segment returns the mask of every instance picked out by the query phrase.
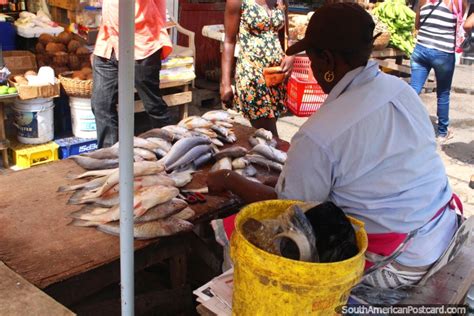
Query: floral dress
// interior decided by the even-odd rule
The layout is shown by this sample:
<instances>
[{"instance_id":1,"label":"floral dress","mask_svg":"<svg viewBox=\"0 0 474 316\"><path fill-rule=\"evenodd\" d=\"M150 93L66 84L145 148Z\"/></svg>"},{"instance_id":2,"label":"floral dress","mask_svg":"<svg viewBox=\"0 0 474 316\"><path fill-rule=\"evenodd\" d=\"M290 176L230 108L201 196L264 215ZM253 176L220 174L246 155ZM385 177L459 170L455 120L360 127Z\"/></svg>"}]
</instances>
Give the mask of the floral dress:
<instances>
[{"instance_id":1,"label":"floral dress","mask_svg":"<svg viewBox=\"0 0 474 316\"><path fill-rule=\"evenodd\" d=\"M270 87L267 86L263 75L263 68L268 67L279 66L285 56L278 37L278 30L282 28L285 22L285 13L281 6L273 9L270 17L265 9L253 0L242 0L238 43L239 41L240 49L236 66L236 94L234 100L234 105L237 110L242 112L245 117L251 120L255 120L261 118L278 118L282 113L286 112L286 108L284 104L286 95L286 88L285 83Z\"/></svg>"}]
</instances>

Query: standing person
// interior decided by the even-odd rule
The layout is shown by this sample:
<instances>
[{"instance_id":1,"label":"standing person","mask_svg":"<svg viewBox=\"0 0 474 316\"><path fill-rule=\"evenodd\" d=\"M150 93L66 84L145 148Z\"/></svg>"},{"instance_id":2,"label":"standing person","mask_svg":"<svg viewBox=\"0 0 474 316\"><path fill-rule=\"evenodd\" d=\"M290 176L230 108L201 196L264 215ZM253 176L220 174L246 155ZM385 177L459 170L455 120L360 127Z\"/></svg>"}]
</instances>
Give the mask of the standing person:
<instances>
[{"instance_id":1,"label":"standing person","mask_svg":"<svg viewBox=\"0 0 474 316\"><path fill-rule=\"evenodd\" d=\"M321 108L305 122L292 139L288 157L275 187L251 181L233 171L225 170L209 173L207 182L210 193L232 191L248 203L276 198L307 201L331 201L342 209L347 214L364 222L368 237L368 252L374 264L378 257L391 258L383 268L377 270L365 280L370 284L385 288L393 288L403 285L416 284L443 253L449 244L457 228L457 217L453 201L460 201L453 195L443 163L436 149L435 137L428 113L417 94L403 80L381 72L377 63L369 60L372 51L374 23L370 15L356 3L337 3L324 6L316 11L309 22L304 39L288 49L286 54L294 54L305 50L311 62L311 68L322 89L328 96ZM408 245L400 252L396 251L403 245Z\"/></svg>"},{"instance_id":2,"label":"standing person","mask_svg":"<svg viewBox=\"0 0 474 316\"><path fill-rule=\"evenodd\" d=\"M450 92L455 66L455 43L457 19L452 6L456 6L457 10L461 10L457 0L420 0L417 9L415 27L418 32L417 37L417 43L411 58L411 85L419 95L431 69L434 69L436 80L437 106L437 114L438 120L436 133L438 141L443 142L452 137L452 132L448 129L449 123ZM467 6L464 0L462 11L464 13Z\"/></svg>"},{"instance_id":3,"label":"standing person","mask_svg":"<svg viewBox=\"0 0 474 316\"><path fill-rule=\"evenodd\" d=\"M159 127L169 124L168 108L161 95L159 87L159 75L161 68L161 60L165 58L171 53L172 45L168 33L164 27L166 20L166 0L135 0L135 47L134 51L135 63L135 87L144 105L153 127ZM118 102L118 75L119 13L119 0L104 0L102 7L102 21L94 51L93 62L93 79L92 108L96 119L98 148L113 146L118 140L118 114L116 106ZM134 106L132 105L120 105L124 106Z\"/></svg>"},{"instance_id":4,"label":"standing person","mask_svg":"<svg viewBox=\"0 0 474 316\"><path fill-rule=\"evenodd\" d=\"M263 74L264 68L269 67L280 66L287 77L291 73L294 57L286 57L279 40L278 32L284 29L286 21L286 10L283 0L227 0L225 14L225 30L224 49L222 55L222 77L220 87L221 100L228 107L234 104L237 110L242 112L245 117L250 120L253 127L266 129L278 136L276 125L277 118L286 111L285 104L286 90L284 81L274 86L267 86ZM231 86L231 76L237 37L240 48L235 72L236 88L235 96Z\"/></svg>"}]
</instances>

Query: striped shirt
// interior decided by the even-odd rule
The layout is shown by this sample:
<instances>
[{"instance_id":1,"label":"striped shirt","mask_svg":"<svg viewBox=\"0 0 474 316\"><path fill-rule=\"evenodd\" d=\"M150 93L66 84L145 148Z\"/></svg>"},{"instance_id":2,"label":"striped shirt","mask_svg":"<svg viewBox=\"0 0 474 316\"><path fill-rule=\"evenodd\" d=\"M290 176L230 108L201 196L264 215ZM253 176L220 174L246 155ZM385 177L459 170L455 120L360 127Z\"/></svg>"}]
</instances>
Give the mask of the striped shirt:
<instances>
[{"instance_id":1,"label":"striped shirt","mask_svg":"<svg viewBox=\"0 0 474 316\"><path fill-rule=\"evenodd\" d=\"M456 24L457 20L455 15L451 11L444 3L441 3L426 20L419 30L417 38L417 43L428 48L432 48L449 53L454 53L455 47L455 42ZM420 11L420 21L424 21L425 17L430 13L437 3L433 4L429 2L423 6Z\"/></svg>"}]
</instances>

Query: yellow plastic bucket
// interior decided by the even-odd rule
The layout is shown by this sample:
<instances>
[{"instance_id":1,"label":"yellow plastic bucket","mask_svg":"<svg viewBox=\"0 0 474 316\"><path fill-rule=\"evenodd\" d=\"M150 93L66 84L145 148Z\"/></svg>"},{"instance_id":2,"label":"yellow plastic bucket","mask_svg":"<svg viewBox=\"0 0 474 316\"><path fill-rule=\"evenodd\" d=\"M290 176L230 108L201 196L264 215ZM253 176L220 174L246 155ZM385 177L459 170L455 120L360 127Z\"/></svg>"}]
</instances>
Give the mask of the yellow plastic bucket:
<instances>
[{"instance_id":1,"label":"yellow plastic bucket","mask_svg":"<svg viewBox=\"0 0 474 316\"><path fill-rule=\"evenodd\" d=\"M231 255L234 265L233 315L240 315L332 315L336 314L336 308L347 302L351 288L359 282L363 273L364 265L364 253L367 247L367 235L362 222L349 217L355 229L359 253L350 259L333 263L312 263L293 260L271 254L256 247L244 238L242 234L242 225L247 218L254 218L258 220L276 217L290 206L299 202L287 200L272 200L248 205L240 211L236 218L236 228L231 238Z\"/></svg>"}]
</instances>

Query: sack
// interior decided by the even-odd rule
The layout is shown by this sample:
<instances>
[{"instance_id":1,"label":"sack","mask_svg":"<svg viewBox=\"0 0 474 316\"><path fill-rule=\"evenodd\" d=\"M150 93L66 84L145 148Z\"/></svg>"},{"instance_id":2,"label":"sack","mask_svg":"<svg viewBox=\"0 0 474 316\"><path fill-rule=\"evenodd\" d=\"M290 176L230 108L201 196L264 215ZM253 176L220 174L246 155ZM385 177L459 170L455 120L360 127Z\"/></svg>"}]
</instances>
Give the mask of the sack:
<instances>
[{"instance_id":1,"label":"sack","mask_svg":"<svg viewBox=\"0 0 474 316\"><path fill-rule=\"evenodd\" d=\"M464 21L463 17L462 6L462 0L458 0L458 8L453 2L453 12L454 14L457 18L456 26L455 47L455 52L458 53L464 52L463 51L462 45L465 39L465 32L463 28Z\"/></svg>"}]
</instances>

